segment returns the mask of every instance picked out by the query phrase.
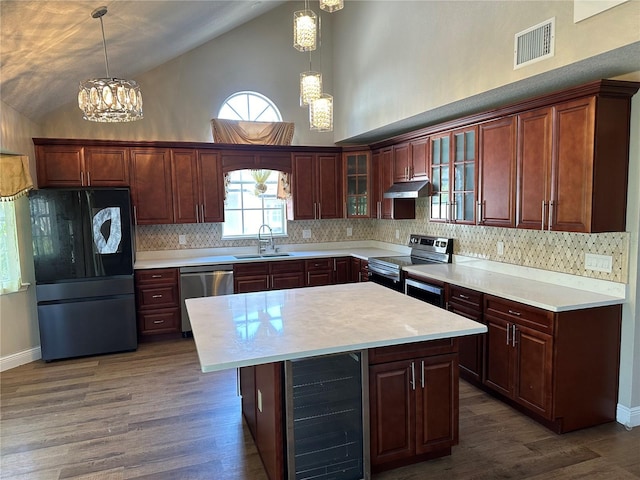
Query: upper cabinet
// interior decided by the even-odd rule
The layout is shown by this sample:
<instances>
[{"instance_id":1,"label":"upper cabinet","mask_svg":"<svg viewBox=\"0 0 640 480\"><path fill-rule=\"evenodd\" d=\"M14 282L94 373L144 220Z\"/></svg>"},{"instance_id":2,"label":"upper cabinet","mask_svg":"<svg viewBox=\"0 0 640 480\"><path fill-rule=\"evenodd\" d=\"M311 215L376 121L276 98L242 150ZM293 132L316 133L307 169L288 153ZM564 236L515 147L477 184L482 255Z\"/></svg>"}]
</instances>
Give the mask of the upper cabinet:
<instances>
[{"instance_id":1,"label":"upper cabinet","mask_svg":"<svg viewBox=\"0 0 640 480\"><path fill-rule=\"evenodd\" d=\"M450 223L456 223L471 224L475 223L476 187L476 175L478 158L477 135L477 127L473 126L434 135L431 139L431 152L430 175L433 191L431 199L431 208L430 217L432 221L442 221Z\"/></svg>"},{"instance_id":2,"label":"upper cabinet","mask_svg":"<svg viewBox=\"0 0 640 480\"><path fill-rule=\"evenodd\" d=\"M353 152L343 153L344 181L344 189L346 208L346 218L366 218L370 217L371 185L371 160L369 151L359 151Z\"/></svg>"},{"instance_id":3,"label":"upper cabinet","mask_svg":"<svg viewBox=\"0 0 640 480\"><path fill-rule=\"evenodd\" d=\"M394 182L404 182L425 179L428 177L428 162L429 138L422 138L413 141L393 146L393 176Z\"/></svg>"},{"instance_id":4,"label":"upper cabinet","mask_svg":"<svg viewBox=\"0 0 640 480\"><path fill-rule=\"evenodd\" d=\"M174 219L175 223L208 223L224 221L224 181L219 153L186 149L173 149L171 153L171 163Z\"/></svg>"},{"instance_id":5,"label":"upper cabinet","mask_svg":"<svg viewBox=\"0 0 640 480\"><path fill-rule=\"evenodd\" d=\"M288 210L290 220L334 219L343 218L342 195L342 172L341 157L336 153L293 153L292 158L293 173L291 181L291 197L289 201Z\"/></svg>"},{"instance_id":6,"label":"upper cabinet","mask_svg":"<svg viewBox=\"0 0 640 480\"><path fill-rule=\"evenodd\" d=\"M173 208L171 170L171 158L169 149L155 148L132 148L130 152L131 156L131 193L134 210L134 219L137 224L154 224L173 223Z\"/></svg>"},{"instance_id":7,"label":"upper cabinet","mask_svg":"<svg viewBox=\"0 0 640 480\"><path fill-rule=\"evenodd\" d=\"M476 218L478 224L501 227L515 227L515 189L516 167L516 122L513 116L483 123L479 125L479 151L478 200Z\"/></svg>"},{"instance_id":8,"label":"upper cabinet","mask_svg":"<svg viewBox=\"0 0 640 480\"><path fill-rule=\"evenodd\" d=\"M627 185L629 151L630 95L619 95L605 91L597 95L591 95L523 113L518 115L517 160L517 226L521 228L592 233L625 230Z\"/></svg>"},{"instance_id":9,"label":"upper cabinet","mask_svg":"<svg viewBox=\"0 0 640 480\"><path fill-rule=\"evenodd\" d=\"M129 185L129 149L125 147L86 147L78 145L36 145L36 164L39 188L56 187L108 186L119 187Z\"/></svg>"},{"instance_id":10,"label":"upper cabinet","mask_svg":"<svg viewBox=\"0 0 640 480\"><path fill-rule=\"evenodd\" d=\"M403 198L384 198L384 192L392 186L394 182L393 148L389 147L377 150L372 153L373 185L372 191L373 195L372 202L373 207L372 217L379 219L415 219L415 199Z\"/></svg>"}]
</instances>

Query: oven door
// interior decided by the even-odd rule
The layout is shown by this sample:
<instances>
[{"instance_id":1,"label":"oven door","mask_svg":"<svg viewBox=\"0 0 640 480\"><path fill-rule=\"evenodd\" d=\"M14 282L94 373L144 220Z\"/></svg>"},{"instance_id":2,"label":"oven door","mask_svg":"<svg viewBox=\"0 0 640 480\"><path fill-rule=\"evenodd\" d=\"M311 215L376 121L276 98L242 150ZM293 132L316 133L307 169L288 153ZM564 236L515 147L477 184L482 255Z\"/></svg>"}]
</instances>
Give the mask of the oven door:
<instances>
[{"instance_id":1,"label":"oven door","mask_svg":"<svg viewBox=\"0 0 640 480\"><path fill-rule=\"evenodd\" d=\"M403 285L401 280L392 274L386 274L379 271L373 271L370 266L369 271L369 280L373 282L392 289L398 292L403 292Z\"/></svg>"},{"instance_id":2,"label":"oven door","mask_svg":"<svg viewBox=\"0 0 640 480\"><path fill-rule=\"evenodd\" d=\"M444 287L413 279L405 279L405 294L423 301L432 305L444 308L445 304L445 296Z\"/></svg>"}]
</instances>

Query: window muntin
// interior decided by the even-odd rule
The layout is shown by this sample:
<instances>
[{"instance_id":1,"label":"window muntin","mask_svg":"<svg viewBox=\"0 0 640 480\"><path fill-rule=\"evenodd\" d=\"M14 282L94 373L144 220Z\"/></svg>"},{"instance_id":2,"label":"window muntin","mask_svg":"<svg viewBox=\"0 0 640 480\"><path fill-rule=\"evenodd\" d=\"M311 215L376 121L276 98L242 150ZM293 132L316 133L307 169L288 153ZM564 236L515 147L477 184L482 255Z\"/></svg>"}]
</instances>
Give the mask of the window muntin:
<instances>
[{"instance_id":1,"label":"window muntin","mask_svg":"<svg viewBox=\"0 0 640 480\"><path fill-rule=\"evenodd\" d=\"M266 224L270 226L274 236L286 236L286 220L285 201L277 198L279 172L271 170L268 178L264 183L267 188L266 192L260 193L256 188L256 182L251 170L244 170L229 171L229 181L227 187L227 197L225 203L225 221L223 225L223 238L256 237L260 226Z\"/></svg>"},{"instance_id":2,"label":"window muntin","mask_svg":"<svg viewBox=\"0 0 640 480\"><path fill-rule=\"evenodd\" d=\"M282 118L278 109L272 101L263 95L256 92L246 91L235 93L226 99L219 111L218 118L222 119L233 120L273 122L281 122Z\"/></svg>"}]
</instances>

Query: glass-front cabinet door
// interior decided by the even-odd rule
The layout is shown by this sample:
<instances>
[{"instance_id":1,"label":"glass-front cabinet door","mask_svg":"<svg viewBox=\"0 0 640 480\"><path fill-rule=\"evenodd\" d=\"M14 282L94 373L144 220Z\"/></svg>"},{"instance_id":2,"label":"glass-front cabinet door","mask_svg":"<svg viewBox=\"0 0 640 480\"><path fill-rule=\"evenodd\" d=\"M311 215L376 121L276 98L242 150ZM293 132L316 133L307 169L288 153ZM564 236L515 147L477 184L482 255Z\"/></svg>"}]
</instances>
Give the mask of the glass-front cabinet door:
<instances>
[{"instance_id":1,"label":"glass-front cabinet door","mask_svg":"<svg viewBox=\"0 0 640 480\"><path fill-rule=\"evenodd\" d=\"M452 131L431 138L431 157L430 170L433 192L431 199L431 207L430 220L439 221L451 223L466 223L473 224L475 219L476 175L477 155L476 127Z\"/></svg>"},{"instance_id":2,"label":"glass-front cabinet door","mask_svg":"<svg viewBox=\"0 0 640 480\"><path fill-rule=\"evenodd\" d=\"M370 217L369 207L370 195L370 151L344 152L345 172L345 186L346 218Z\"/></svg>"}]
</instances>

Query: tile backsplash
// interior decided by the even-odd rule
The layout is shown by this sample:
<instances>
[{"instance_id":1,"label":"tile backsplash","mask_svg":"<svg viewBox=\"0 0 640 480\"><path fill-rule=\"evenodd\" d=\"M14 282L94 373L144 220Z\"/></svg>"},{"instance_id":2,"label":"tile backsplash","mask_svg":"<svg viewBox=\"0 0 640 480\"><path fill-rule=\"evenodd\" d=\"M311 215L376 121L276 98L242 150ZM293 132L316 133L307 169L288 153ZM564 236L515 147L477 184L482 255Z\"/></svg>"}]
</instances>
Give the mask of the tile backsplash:
<instances>
[{"instance_id":1,"label":"tile backsplash","mask_svg":"<svg viewBox=\"0 0 640 480\"><path fill-rule=\"evenodd\" d=\"M410 234L415 233L454 238L454 254L459 255L622 283L626 283L628 279L628 262L629 234L625 232L590 234L513 229L466 225L457 225L428 222L428 199L417 199L415 220L388 220L354 219L299 221L288 221L288 237L276 239L276 245L368 240L374 240L406 246ZM222 224L198 224L148 225L136 227L137 251L243 247L256 245L256 240L222 240ZM586 253L612 256L612 273L584 269ZM179 235L185 235L186 245L179 245ZM497 242L504 245L502 255L498 255ZM303 230L310 230L311 238L303 238ZM352 236L347 235L347 229L351 229Z\"/></svg>"}]
</instances>

